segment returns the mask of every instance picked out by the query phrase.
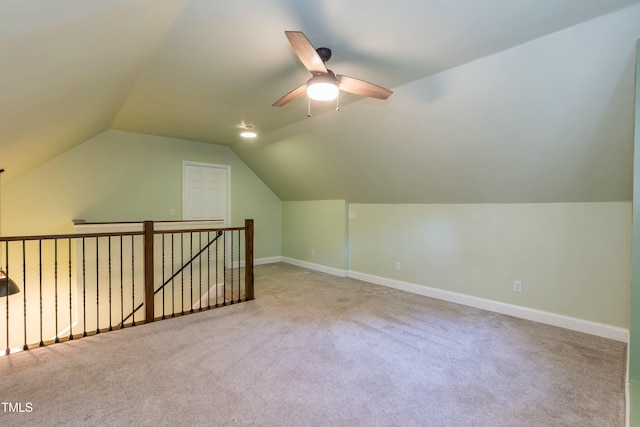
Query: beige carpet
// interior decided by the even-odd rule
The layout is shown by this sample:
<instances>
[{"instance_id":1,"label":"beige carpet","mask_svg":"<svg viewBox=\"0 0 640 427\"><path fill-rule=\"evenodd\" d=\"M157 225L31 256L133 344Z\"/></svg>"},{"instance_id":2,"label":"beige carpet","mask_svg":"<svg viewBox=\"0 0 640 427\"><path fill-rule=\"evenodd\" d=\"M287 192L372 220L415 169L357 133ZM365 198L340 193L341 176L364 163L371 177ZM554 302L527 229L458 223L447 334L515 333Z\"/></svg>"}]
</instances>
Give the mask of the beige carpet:
<instances>
[{"instance_id":1,"label":"beige carpet","mask_svg":"<svg viewBox=\"0 0 640 427\"><path fill-rule=\"evenodd\" d=\"M0 409L0 425L237 425L304 426L624 426L625 345L614 341L521 320L283 264L256 266L256 300L249 302L51 346L0 358L0 402L31 403L32 412L9 413Z\"/></svg>"}]
</instances>

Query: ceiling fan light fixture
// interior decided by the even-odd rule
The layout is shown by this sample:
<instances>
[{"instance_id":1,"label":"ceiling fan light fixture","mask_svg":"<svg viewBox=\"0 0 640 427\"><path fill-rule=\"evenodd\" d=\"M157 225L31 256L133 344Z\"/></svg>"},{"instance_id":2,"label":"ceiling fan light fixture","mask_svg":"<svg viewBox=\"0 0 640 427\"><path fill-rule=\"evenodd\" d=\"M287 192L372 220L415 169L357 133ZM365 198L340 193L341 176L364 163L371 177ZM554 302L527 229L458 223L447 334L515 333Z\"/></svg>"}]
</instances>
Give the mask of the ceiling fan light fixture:
<instances>
[{"instance_id":1,"label":"ceiling fan light fixture","mask_svg":"<svg viewBox=\"0 0 640 427\"><path fill-rule=\"evenodd\" d=\"M307 83L307 93L310 98L317 101L329 101L337 98L339 91L336 80L326 73L322 75L317 75L311 78Z\"/></svg>"},{"instance_id":2,"label":"ceiling fan light fixture","mask_svg":"<svg viewBox=\"0 0 640 427\"><path fill-rule=\"evenodd\" d=\"M327 101L337 99L340 91L361 96L385 100L393 93L388 89L366 81L343 75L337 75L324 64L332 57L331 49L325 47L315 48L301 31L285 31L286 36L299 60L312 75L311 79L288 93L271 105L275 107L281 107L307 93L310 105L310 100Z\"/></svg>"},{"instance_id":3,"label":"ceiling fan light fixture","mask_svg":"<svg viewBox=\"0 0 640 427\"><path fill-rule=\"evenodd\" d=\"M253 138L257 137L257 134L253 127L249 125L248 124L240 134L241 137L248 138Z\"/></svg>"}]
</instances>

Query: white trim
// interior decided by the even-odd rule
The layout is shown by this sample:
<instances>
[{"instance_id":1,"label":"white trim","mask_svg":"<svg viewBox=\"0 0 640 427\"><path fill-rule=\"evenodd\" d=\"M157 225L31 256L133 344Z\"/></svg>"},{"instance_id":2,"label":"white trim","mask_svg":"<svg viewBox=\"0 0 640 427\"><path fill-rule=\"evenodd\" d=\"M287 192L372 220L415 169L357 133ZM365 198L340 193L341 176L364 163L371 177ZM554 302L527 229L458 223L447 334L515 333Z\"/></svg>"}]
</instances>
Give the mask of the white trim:
<instances>
[{"instance_id":1,"label":"white trim","mask_svg":"<svg viewBox=\"0 0 640 427\"><path fill-rule=\"evenodd\" d=\"M274 257L271 257L254 259L254 266L257 265L268 264L282 262L282 257L278 256ZM246 266L245 260L241 260L239 261L234 261L231 267L234 268L242 268Z\"/></svg>"},{"instance_id":2,"label":"white trim","mask_svg":"<svg viewBox=\"0 0 640 427\"><path fill-rule=\"evenodd\" d=\"M116 223L80 223L74 224L75 232L78 233L96 233L125 232L139 232L143 230L143 222L124 222L120 223L114 222Z\"/></svg>"},{"instance_id":3,"label":"white trim","mask_svg":"<svg viewBox=\"0 0 640 427\"><path fill-rule=\"evenodd\" d=\"M276 256L274 257L270 257L254 259L254 265L268 264L282 262L282 257L280 256ZM244 260L243 263L244 265Z\"/></svg>"},{"instance_id":4,"label":"white trim","mask_svg":"<svg viewBox=\"0 0 640 427\"><path fill-rule=\"evenodd\" d=\"M212 220L189 221L160 221L154 222L154 230L159 231L178 231L182 230L220 228L224 228L224 221L221 219L210 219Z\"/></svg>"},{"instance_id":5,"label":"white trim","mask_svg":"<svg viewBox=\"0 0 640 427\"><path fill-rule=\"evenodd\" d=\"M558 314L500 302L487 299L420 285L348 270L342 270L287 257L272 257L254 260L254 265L271 263L282 262L317 271L342 277L347 277L378 285L389 287L425 296L481 309L563 328L593 335L626 343L629 343L629 330L627 329ZM244 266L244 260L240 263Z\"/></svg>"},{"instance_id":6,"label":"white trim","mask_svg":"<svg viewBox=\"0 0 640 427\"><path fill-rule=\"evenodd\" d=\"M282 262L313 270L342 277L348 277L348 271L313 263L296 259L286 257L282 257Z\"/></svg>"},{"instance_id":7,"label":"white trim","mask_svg":"<svg viewBox=\"0 0 640 427\"><path fill-rule=\"evenodd\" d=\"M515 317L585 333L627 343L629 339L629 330L627 329L581 319L529 308L505 303L430 287L358 272L348 271L348 277L374 284L385 286L433 298L482 309Z\"/></svg>"},{"instance_id":8,"label":"white trim","mask_svg":"<svg viewBox=\"0 0 640 427\"><path fill-rule=\"evenodd\" d=\"M74 225L76 233L87 233L130 232L138 232L143 231L143 222L127 222L119 223L115 222L113 223L79 223ZM153 221L155 231L173 231L199 229L224 228L224 223L222 219L214 219L210 220L188 221Z\"/></svg>"},{"instance_id":9,"label":"white trim","mask_svg":"<svg viewBox=\"0 0 640 427\"><path fill-rule=\"evenodd\" d=\"M626 422L625 427L631 427L631 378L629 378L629 372L631 352L631 346L627 344L627 357L625 369L624 374L625 382L624 395L624 401L626 410L625 417Z\"/></svg>"},{"instance_id":10,"label":"white trim","mask_svg":"<svg viewBox=\"0 0 640 427\"><path fill-rule=\"evenodd\" d=\"M627 345L626 352L626 359L625 374L624 378L626 379L625 384L625 410L626 408L625 417L626 422L624 427L630 427L630 418L631 414L630 405L630 380L629 376L630 358L629 360L630 352L630 345Z\"/></svg>"},{"instance_id":11,"label":"white trim","mask_svg":"<svg viewBox=\"0 0 640 427\"><path fill-rule=\"evenodd\" d=\"M215 300L216 292L216 288L218 291L218 300L223 297L224 287L224 283L218 283L209 289L209 291L204 293L198 302L194 303L191 309L195 311L201 308L205 308L209 306L209 302L212 296Z\"/></svg>"}]
</instances>

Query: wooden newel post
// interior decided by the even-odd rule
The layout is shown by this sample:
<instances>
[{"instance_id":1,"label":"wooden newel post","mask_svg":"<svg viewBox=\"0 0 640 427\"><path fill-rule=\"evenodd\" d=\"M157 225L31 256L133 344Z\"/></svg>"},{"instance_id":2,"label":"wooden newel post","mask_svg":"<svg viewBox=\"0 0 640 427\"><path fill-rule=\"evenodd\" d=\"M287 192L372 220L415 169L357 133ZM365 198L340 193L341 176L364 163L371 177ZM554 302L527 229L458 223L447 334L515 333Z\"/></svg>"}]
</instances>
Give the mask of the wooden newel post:
<instances>
[{"instance_id":1,"label":"wooden newel post","mask_svg":"<svg viewBox=\"0 0 640 427\"><path fill-rule=\"evenodd\" d=\"M254 276L253 267L254 257L253 252L254 230L254 219L245 219L245 300L254 300Z\"/></svg>"},{"instance_id":2,"label":"wooden newel post","mask_svg":"<svg viewBox=\"0 0 640 427\"><path fill-rule=\"evenodd\" d=\"M143 225L144 239L144 287L145 323L153 322L155 317L154 314L155 310L154 309L154 226L152 221L144 221Z\"/></svg>"}]
</instances>

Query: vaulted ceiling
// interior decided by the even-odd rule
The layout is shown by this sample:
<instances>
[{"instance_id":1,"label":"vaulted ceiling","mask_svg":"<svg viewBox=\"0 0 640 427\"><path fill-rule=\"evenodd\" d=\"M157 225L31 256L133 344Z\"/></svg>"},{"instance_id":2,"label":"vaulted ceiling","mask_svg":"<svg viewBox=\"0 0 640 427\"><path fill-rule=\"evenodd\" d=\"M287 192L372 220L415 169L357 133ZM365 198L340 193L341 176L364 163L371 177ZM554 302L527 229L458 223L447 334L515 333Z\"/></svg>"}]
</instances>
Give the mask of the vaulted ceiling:
<instances>
[{"instance_id":1,"label":"vaulted ceiling","mask_svg":"<svg viewBox=\"0 0 640 427\"><path fill-rule=\"evenodd\" d=\"M542 202L631 200L632 168L635 42L640 36L640 0L406 0L398 3L382 0L246 0L234 2L204 0L0 0L0 165L11 179L110 128L230 146L282 200L343 199L354 202ZM272 103L310 77L291 49L283 31L302 30L316 47L325 46L334 50L328 66L338 73L374 82L395 91L386 102L341 94L339 112L333 104L311 103L313 116L308 118L306 97L277 109ZM260 134L255 140L241 140L239 130L244 124L252 124Z\"/></svg>"}]
</instances>

